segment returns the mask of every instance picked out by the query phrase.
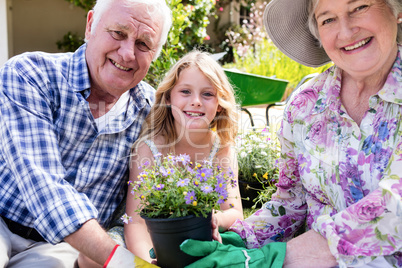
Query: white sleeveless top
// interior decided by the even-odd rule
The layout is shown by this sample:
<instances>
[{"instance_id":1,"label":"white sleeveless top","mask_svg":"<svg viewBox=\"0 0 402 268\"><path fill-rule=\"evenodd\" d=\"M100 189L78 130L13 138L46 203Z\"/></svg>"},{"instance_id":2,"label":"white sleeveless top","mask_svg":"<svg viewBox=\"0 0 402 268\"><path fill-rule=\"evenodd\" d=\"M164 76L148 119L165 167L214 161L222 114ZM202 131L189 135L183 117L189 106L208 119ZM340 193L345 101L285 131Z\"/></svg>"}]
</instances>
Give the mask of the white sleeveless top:
<instances>
[{"instance_id":1,"label":"white sleeveless top","mask_svg":"<svg viewBox=\"0 0 402 268\"><path fill-rule=\"evenodd\" d=\"M216 135L216 137L212 147L210 153L208 157L208 161L211 162L212 162L215 157L217 152L218 152L220 145L220 141L219 136ZM154 156L159 154L160 153L157 148L155 144L152 140L145 140L144 143L149 147L151 151ZM160 166L162 158L161 157L157 157L155 160L155 164Z\"/></svg>"}]
</instances>

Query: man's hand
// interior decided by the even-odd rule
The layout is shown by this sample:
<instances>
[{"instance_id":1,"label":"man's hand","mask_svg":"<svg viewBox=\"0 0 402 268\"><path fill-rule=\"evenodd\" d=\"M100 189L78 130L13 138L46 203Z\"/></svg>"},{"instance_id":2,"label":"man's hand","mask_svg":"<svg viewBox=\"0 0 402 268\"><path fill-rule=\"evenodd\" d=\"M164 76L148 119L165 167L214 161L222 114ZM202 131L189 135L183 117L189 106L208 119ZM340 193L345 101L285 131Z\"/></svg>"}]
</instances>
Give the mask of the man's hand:
<instances>
[{"instance_id":1,"label":"man's hand","mask_svg":"<svg viewBox=\"0 0 402 268\"><path fill-rule=\"evenodd\" d=\"M199 241L190 239L183 242L180 247L184 253L194 256L203 257L203 258L186 267L188 268L205 267L248 267L252 268L269 267L282 267L286 252L286 243L280 242L271 243L257 249L246 249L245 247L228 244L224 245L216 241ZM235 237L232 233L228 239L223 238L223 241L229 243L233 242L238 245L242 244L240 240Z\"/></svg>"}]
</instances>

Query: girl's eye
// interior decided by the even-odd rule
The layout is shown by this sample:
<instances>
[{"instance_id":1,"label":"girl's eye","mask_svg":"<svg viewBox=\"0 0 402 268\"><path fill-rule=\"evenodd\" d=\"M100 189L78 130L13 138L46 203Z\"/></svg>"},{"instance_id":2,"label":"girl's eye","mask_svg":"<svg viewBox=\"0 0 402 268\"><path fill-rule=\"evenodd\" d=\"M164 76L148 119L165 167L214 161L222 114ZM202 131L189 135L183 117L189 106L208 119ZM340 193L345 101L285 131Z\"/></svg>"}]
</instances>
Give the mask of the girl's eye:
<instances>
[{"instance_id":1,"label":"girl's eye","mask_svg":"<svg viewBox=\"0 0 402 268\"><path fill-rule=\"evenodd\" d=\"M190 94L190 90L183 89L185 90L181 90L181 93L186 94Z\"/></svg>"},{"instance_id":2,"label":"girl's eye","mask_svg":"<svg viewBox=\"0 0 402 268\"><path fill-rule=\"evenodd\" d=\"M209 92L205 92L203 95L207 97L211 97L215 96L213 93Z\"/></svg>"}]
</instances>

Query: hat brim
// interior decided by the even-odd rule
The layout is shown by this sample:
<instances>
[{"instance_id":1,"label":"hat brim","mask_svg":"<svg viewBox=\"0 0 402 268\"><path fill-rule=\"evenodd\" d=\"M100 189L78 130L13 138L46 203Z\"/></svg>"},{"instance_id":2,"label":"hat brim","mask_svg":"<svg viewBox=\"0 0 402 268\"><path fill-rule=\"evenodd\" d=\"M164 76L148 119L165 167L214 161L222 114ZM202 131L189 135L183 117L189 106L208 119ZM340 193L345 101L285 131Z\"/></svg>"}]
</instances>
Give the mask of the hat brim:
<instances>
[{"instance_id":1,"label":"hat brim","mask_svg":"<svg viewBox=\"0 0 402 268\"><path fill-rule=\"evenodd\" d=\"M318 41L311 33L308 27L308 8L309 0L272 0L265 8L263 20L265 28L272 42L287 56L297 62L306 66L313 67L318 67L327 64L331 61L324 49L320 46Z\"/></svg>"}]
</instances>

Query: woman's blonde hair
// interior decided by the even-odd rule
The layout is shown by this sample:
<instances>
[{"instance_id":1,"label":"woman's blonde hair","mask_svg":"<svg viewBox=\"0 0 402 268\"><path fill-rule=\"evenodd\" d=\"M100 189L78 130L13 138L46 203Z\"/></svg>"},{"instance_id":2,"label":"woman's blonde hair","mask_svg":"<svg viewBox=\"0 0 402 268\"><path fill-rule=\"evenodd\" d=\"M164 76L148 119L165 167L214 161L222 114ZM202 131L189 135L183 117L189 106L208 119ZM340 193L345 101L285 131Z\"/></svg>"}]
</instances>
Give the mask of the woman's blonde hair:
<instances>
[{"instance_id":1,"label":"woman's blonde hair","mask_svg":"<svg viewBox=\"0 0 402 268\"><path fill-rule=\"evenodd\" d=\"M221 66L208 53L195 50L182 57L167 73L157 89L155 95L155 102L150 111L143 124L139 139L134 144L133 149L142 141L154 138L159 135L163 136L166 144L170 151L174 151L174 145L179 136L174 126L174 120L171 109L168 103L171 91L176 84L183 70L190 67L197 67L207 78L211 83L217 92L218 103L222 108L216 115L214 119L210 124L210 128L215 129L220 139L222 146L234 144L234 140L238 130L238 113L239 109L236 103L233 89Z\"/></svg>"}]
</instances>

